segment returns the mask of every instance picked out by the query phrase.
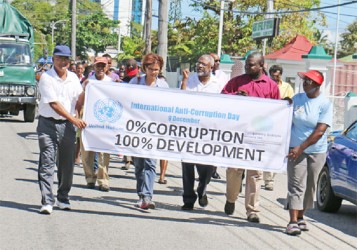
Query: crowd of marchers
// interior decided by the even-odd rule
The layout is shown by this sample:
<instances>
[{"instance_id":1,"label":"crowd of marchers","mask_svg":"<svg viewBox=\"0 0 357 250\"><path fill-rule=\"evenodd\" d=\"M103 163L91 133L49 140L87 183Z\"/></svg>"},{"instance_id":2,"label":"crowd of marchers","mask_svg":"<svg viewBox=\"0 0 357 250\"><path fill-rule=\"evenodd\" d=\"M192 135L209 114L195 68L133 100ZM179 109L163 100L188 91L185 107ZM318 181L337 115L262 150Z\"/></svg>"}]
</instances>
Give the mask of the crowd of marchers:
<instances>
[{"instance_id":1,"label":"crowd of marchers","mask_svg":"<svg viewBox=\"0 0 357 250\"><path fill-rule=\"evenodd\" d=\"M134 59L129 60L117 70L111 69L112 59L108 54L95 58L94 63L90 66L70 60L71 52L68 46L58 44L53 51L53 66L42 73L38 83L41 96L39 104L39 116L37 129L40 152L38 171L38 179L42 196L40 214L51 214L55 204L62 210L71 210L69 193L72 185L74 165L82 163L87 187L93 189L97 184L100 191L109 192L110 188L108 168L111 155L101 152L85 151L81 140L80 131L88 125L82 118L82 112L86 87L93 81L117 82L119 84L137 84L149 87L169 88L168 83L162 73L164 62L162 56L152 53L143 56L140 68ZM294 94L293 88L282 80L283 68L278 65L271 66L267 72L263 55L259 52L253 52L245 59L245 74L231 78L220 69L220 56L214 53L204 54L198 58L195 72L191 73L187 68L182 71L181 91L190 91L286 100L293 109L293 114L287 168L288 184L286 208L289 212L290 218L285 232L290 235L298 235L309 229L304 216L306 210L313 207L313 197L318 176L325 162L327 147L327 129L332 124L332 105L319 89L324 81L323 73L315 70L297 73L303 80L303 92ZM235 212L235 204L239 194L242 190L242 182L245 177L245 205L247 220L252 223L259 223L259 203L261 184L264 180L265 190L274 191L274 173L252 170L232 166L226 169L226 203L223 209L228 216ZM193 210L197 200L200 207L208 206L207 188L212 178L221 178L217 171L217 166L182 161L183 199L182 210ZM152 158L124 156L124 169L135 168L136 186L138 201L134 205L141 209L155 209L154 192L157 160ZM165 177L168 161L163 158L160 162L160 175L158 183L163 184L168 183ZM54 174L56 166L58 183L56 198L53 189ZM197 170L198 176L198 184L195 190L195 174Z\"/></svg>"}]
</instances>

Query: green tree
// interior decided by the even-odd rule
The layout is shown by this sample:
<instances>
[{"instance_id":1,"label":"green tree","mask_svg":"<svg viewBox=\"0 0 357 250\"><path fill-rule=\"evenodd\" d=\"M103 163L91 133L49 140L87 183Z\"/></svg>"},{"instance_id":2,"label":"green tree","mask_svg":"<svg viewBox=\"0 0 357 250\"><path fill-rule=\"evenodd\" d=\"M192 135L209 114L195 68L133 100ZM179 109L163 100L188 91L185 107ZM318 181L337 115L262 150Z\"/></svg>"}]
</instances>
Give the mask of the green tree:
<instances>
[{"instance_id":1,"label":"green tree","mask_svg":"<svg viewBox=\"0 0 357 250\"><path fill-rule=\"evenodd\" d=\"M48 50L50 55L53 50L52 41L52 32L51 23L62 20L65 22L60 22L55 25L54 34L54 44L70 44L71 30L71 14L70 5L71 1L65 0L14 0L11 4L15 7L30 21L34 28L35 36L35 58L42 57L44 49ZM100 5L89 0L77 0L77 18L78 24L85 20L91 19L96 20L96 16L95 15L102 12ZM79 36L77 32L77 42L79 38ZM92 33L92 30L87 31ZM117 23L113 26L116 27Z\"/></svg>"},{"instance_id":2,"label":"green tree","mask_svg":"<svg viewBox=\"0 0 357 250\"><path fill-rule=\"evenodd\" d=\"M118 27L118 22L109 19L105 16L103 12L100 12L87 16L77 24L77 41L76 48L78 55L85 57L87 50L94 50L96 54L99 52L103 52L107 46L115 46L117 43L117 34L113 32L114 28Z\"/></svg>"},{"instance_id":3,"label":"green tree","mask_svg":"<svg viewBox=\"0 0 357 250\"><path fill-rule=\"evenodd\" d=\"M341 34L341 37L342 39L340 43L341 43L341 50L339 54L339 57L343 57L351 54L356 53L357 37L357 20L347 26L346 30L347 32Z\"/></svg>"},{"instance_id":4,"label":"green tree","mask_svg":"<svg viewBox=\"0 0 357 250\"><path fill-rule=\"evenodd\" d=\"M117 58L116 58L118 62L120 62L125 59L134 58L141 58L144 50L145 43L141 36L141 32L143 27L140 24L133 22L131 24L131 36L126 36L122 38L122 42L121 47L123 53L118 54Z\"/></svg>"},{"instance_id":5,"label":"green tree","mask_svg":"<svg viewBox=\"0 0 357 250\"><path fill-rule=\"evenodd\" d=\"M222 38L222 52L234 55L243 55L248 51L252 49L261 47L261 42L256 43L251 37L252 27L253 22L264 19L264 13L267 9L266 0L253 0L237 1L226 3L224 18L224 30ZM324 16L315 12L300 12L296 13L289 13L280 15L281 20L280 25L280 35L271 40L266 52L268 53L280 48L288 42L298 34L304 35L314 43L315 23L325 25ZM210 30L203 31L198 29L200 21L203 25L205 23L202 19L197 21L192 25L192 20L189 20L189 25L196 27L196 31L207 40L210 45L210 50L205 52L216 51L217 47L216 43L210 41L217 41L218 27L218 18L220 10L220 1L206 0L193 2L192 6L198 10L206 10L208 14L204 15L203 19L210 21ZM301 10L319 6L321 0L301 0L297 3L290 4L288 1L275 1L275 11ZM206 47L206 43L199 43L194 46L198 47Z\"/></svg>"}]
</instances>

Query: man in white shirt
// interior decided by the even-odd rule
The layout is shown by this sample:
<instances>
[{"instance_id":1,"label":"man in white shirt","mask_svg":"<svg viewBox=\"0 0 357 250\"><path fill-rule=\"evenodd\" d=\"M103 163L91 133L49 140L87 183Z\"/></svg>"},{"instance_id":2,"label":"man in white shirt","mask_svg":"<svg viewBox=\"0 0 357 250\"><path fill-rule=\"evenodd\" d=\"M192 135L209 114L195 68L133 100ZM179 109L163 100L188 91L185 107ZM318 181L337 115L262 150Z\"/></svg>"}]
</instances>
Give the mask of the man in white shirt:
<instances>
[{"instance_id":1,"label":"man in white shirt","mask_svg":"<svg viewBox=\"0 0 357 250\"><path fill-rule=\"evenodd\" d=\"M210 55L214 60L214 65L212 70L212 74L216 77L218 82L221 89L222 90L223 88L230 79L230 76L221 70L219 69L220 65L220 58L217 54L213 53L210 54Z\"/></svg>"},{"instance_id":2,"label":"man in white shirt","mask_svg":"<svg viewBox=\"0 0 357 250\"><path fill-rule=\"evenodd\" d=\"M39 104L39 118L37 130L40 152L38 175L42 199L40 213L45 214L51 214L55 200L52 189L56 164L58 169L57 174L58 183L57 196L57 205L60 209L67 210L71 209L69 201L69 192L72 185L74 164L76 131L74 125L78 128L84 128L87 124L77 117L76 113L80 108L83 95L83 90L77 76L73 73L68 71L71 53L69 47L64 45L59 45L55 47L53 54L53 67L42 75L39 82L39 89L41 96Z\"/></svg>"},{"instance_id":3,"label":"man in white shirt","mask_svg":"<svg viewBox=\"0 0 357 250\"><path fill-rule=\"evenodd\" d=\"M193 208L198 196L199 205L205 208L208 204L206 189L210 181L214 170L214 166L205 164L201 164L182 162L183 194L183 199L184 205L180 208L183 210L193 210ZM213 58L207 54L201 56L196 64L196 68L197 72L189 76L189 70L187 69L183 70L183 76L181 89L190 91L212 93L220 93L221 90L217 81L216 77L212 75L212 71L214 63ZM195 174L195 165L199 176L199 183L197 189L197 195L194 190Z\"/></svg>"}]
</instances>

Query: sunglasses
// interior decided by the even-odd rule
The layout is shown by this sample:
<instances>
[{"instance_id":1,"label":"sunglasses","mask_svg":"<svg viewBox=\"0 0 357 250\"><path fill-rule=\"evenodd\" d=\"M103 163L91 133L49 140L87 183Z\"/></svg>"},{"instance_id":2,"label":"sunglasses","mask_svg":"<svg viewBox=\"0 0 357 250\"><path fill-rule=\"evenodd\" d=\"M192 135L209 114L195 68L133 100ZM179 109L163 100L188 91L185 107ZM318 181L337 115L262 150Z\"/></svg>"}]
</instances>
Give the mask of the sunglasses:
<instances>
[{"instance_id":1,"label":"sunglasses","mask_svg":"<svg viewBox=\"0 0 357 250\"><path fill-rule=\"evenodd\" d=\"M305 84L310 85L313 83L313 80L305 78L303 79L303 83L307 83Z\"/></svg>"},{"instance_id":2,"label":"sunglasses","mask_svg":"<svg viewBox=\"0 0 357 250\"><path fill-rule=\"evenodd\" d=\"M216 59L218 60L214 60L214 62L220 62L220 59Z\"/></svg>"}]
</instances>

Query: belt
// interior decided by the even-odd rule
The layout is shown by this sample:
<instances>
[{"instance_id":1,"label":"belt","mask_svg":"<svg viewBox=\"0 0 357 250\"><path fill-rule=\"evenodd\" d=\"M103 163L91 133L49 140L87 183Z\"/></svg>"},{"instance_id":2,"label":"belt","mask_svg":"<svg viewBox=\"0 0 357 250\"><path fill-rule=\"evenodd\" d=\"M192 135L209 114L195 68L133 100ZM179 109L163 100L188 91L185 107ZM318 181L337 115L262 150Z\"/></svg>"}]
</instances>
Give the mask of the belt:
<instances>
[{"instance_id":1,"label":"belt","mask_svg":"<svg viewBox=\"0 0 357 250\"><path fill-rule=\"evenodd\" d=\"M67 122L67 120L57 119L51 117L47 117L39 116L42 118L50 121L56 123L63 123Z\"/></svg>"}]
</instances>

